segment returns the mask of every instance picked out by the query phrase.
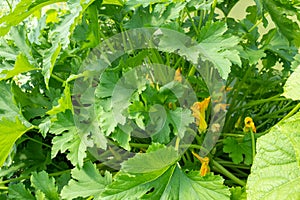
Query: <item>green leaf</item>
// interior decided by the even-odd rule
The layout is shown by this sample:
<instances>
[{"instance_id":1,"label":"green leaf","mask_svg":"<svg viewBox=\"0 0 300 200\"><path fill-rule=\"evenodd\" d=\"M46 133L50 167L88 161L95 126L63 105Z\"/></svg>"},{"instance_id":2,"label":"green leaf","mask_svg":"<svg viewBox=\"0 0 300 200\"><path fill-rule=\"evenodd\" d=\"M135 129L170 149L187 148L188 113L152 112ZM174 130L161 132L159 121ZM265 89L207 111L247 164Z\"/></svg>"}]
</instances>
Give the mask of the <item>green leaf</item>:
<instances>
[{"instance_id":1,"label":"green leaf","mask_svg":"<svg viewBox=\"0 0 300 200\"><path fill-rule=\"evenodd\" d=\"M267 34L264 35L262 40L263 46L263 48L262 49L266 51L270 51L276 54L281 58L289 62L292 62L295 55L297 54L298 50L294 45L291 45L289 41L283 35L279 33L277 29L270 29Z\"/></svg>"},{"instance_id":2,"label":"green leaf","mask_svg":"<svg viewBox=\"0 0 300 200\"><path fill-rule=\"evenodd\" d=\"M175 110L170 110L168 113L168 118L173 126L174 128L174 134L180 136L178 137L183 138L186 129L189 125L190 124L194 122L194 118L193 118L190 110L188 109L178 108Z\"/></svg>"},{"instance_id":3,"label":"green leaf","mask_svg":"<svg viewBox=\"0 0 300 200\"><path fill-rule=\"evenodd\" d=\"M249 65L257 64L260 59L266 56L265 52L264 54L264 49L256 49L256 50L249 48L248 48L244 49L244 50L239 53L241 53L241 57L242 57L248 60L249 61Z\"/></svg>"},{"instance_id":4,"label":"green leaf","mask_svg":"<svg viewBox=\"0 0 300 200\"><path fill-rule=\"evenodd\" d=\"M83 160L86 156L86 152L85 152L87 148L85 138L84 140L84 135L79 135L78 131L74 123L73 118L72 112L68 110L64 113L59 113L57 119L59 120L52 123L52 124L49 131L57 135L52 139L52 143L53 145L51 151L51 157L54 158L60 150L61 154L62 153L66 152L68 149L67 157L71 162L74 166L83 166Z\"/></svg>"},{"instance_id":5,"label":"green leaf","mask_svg":"<svg viewBox=\"0 0 300 200\"><path fill-rule=\"evenodd\" d=\"M3 78L0 78L0 80L7 79L15 76L21 73L27 72L32 70L36 70L37 68L30 64L26 56L22 54L19 54L16 59L15 66L14 64L14 69L10 70L4 70L0 73L7 75Z\"/></svg>"},{"instance_id":6,"label":"green leaf","mask_svg":"<svg viewBox=\"0 0 300 200\"><path fill-rule=\"evenodd\" d=\"M75 133L70 132L66 132L61 135L57 136L56 136L52 139L52 143L53 145L51 151L51 157L54 158L60 150L61 154L62 153L66 152L68 149L67 157L71 162L74 166L82 166L83 164L83 160L86 156L85 150L86 152L87 147L84 140L75 132Z\"/></svg>"},{"instance_id":7,"label":"green leaf","mask_svg":"<svg viewBox=\"0 0 300 200\"><path fill-rule=\"evenodd\" d=\"M147 153L142 153L138 154L134 157L123 163L122 164L122 170L123 172L134 173L147 173L152 172L159 171L165 168L167 168L174 164L178 159L178 154L174 149L173 147L169 147L167 148L163 148ZM138 166L140 167L135 167Z\"/></svg>"},{"instance_id":8,"label":"green leaf","mask_svg":"<svg viewBox=\"0 0 300 200\"><path fill-rule=\"evenodd\" d=\"M71 93L69 84L66 84L65 89L64 89L62 97L58 100L58 105L54 106L53 107L51 110L47 111L47 114L52 115L54 115L60 112L64 112L69 109L69 110L73 110L73 106L71 98Z\"/></svg>"},{"instance_id":9,"label":"green leaf","mask_svg":"<svg viewBox=\"0 0 300 200\"><path fill-rule=\"evenodd\" d=\"M249 135L249 134L245 136L244 135L243 141L237 141L236 138L232 137L228 137L224 139L223 144L224 144L223 149L223 150L225 153L229 153L229 157L231 157L233 162L236 164L238 164L244 161L245 164L250 165L252 162L252 148L251 139Z\"/></svg>"},{"instance_id":10,"label":"green leaf","mask_svg":"<svg viewBox=\"0 0 300 200\"><path fill-rule=\"evenodd\" d=\"M71 132L73 133L77 132L77 128L76 128L72 112L68 110L66 112L62 113L58 113L57 116L57 121L56 121L51 124L50 131L52 133L58 135L65 131Z\"/></svg>"},{"instance_id":11,"label":"green leaf","mask_svg":"<svg viewBox=\"0 0 300 200\"><path fill-rule=\"evenodd\" d=\"M36 200L29 190L25 188L24 184L22 183L16 183L18 184L13 184L9 185L8 192L8 199L22 200L26 199L27 200Z\"/></svg>"},{"instance_id":12,"label":"green leaf","mask_svg":"<svg viewBox=\"0 0 300 200\"><path fill-rule=\"evenodd\" d=\"M200 50L200 56L203 60L207 60L213 63L215 68L216 67L222 78L226 79L230 71L230 67L232 63L235 64L241 65L241 61L238 55L240 55L236 49L239 42L239 38L229 35L224 34L227 30L227 25L222 22L218 22L206 25L200 32L200 43L198 47Z\"/></svg>"},{"instance_id":13,"label":"green leaf","mask_svg":"<svg viewBox=\"0 0 300 200\"><path fill-rule=\"evenodd\" d=\"M247 198L246 191L245 187L241 188L242 187L233 187L231 188L230 189L231 195L230 199L233 200L246 200Z\"/></svg>"},{"instance_id":14,"label":"green leaf","mask_svg":"<svg viewBox=\"0 0 300 200\"><path fill-rule=\"evenodd\" d=\"M61 194L62 198L67 199L73 199L78 197L82 197L85 198L91 196L92 196L96 199L100 199L100 196L106 185L110 184L112 181L112 176L109 172L105 172L104 176L101 176L95 165L90 162L88 162L84 164L84 165L81 169L75 168L71 171L72 177L72 178L66 186L62 189Z\"/></svg>"},{"instance_id":15,"label":"green leaf","mask_svg":"<svg viewBox=\"0 0 300 200\"><path fill-rule=\"evenodd\" d=\"M294 101L299 100L300 100L300 67L299 65L287 80L284 86L284 93L281 95L284 96L287 98L294 100Z\"/></svg>"},{"instance_id":16,"label":"green leaf","mask_svg":"<svg viewBox=\"0 0 300 200\"><path fill-rule=\"evenodd\" d=\"M150 27L148 26L157 27L170 23L170 21L179 17L180 13L184 8L185 7L185 3L181 2L173 3L167 2L167 4L156 4L153 8L151 7L147 8L149 7L144 8L140 7L136 9L130 21L124 25L124 27L134 29L132 28Z\"/></svg>"},{"instance_id":17,"label":"green leaf","mask_svg":"<svg viewBox=\"0 0 300 200\"><path fill-rule=\"evenodd\" d=\"M21 137L24 133L31 129L32 128L29 128L22 123L18 117L16 117L14 122L5 118L2 118L0 121L0 131L1 129L0 136L0 147L1 145L0 152L0 166L2 166L10 152L10 151L17 139Z\"/></svg>"},{"instance_id":18,"label":"green leaf","mask_svg":"<svg viewBox=\"0 0 300 200\"><path fill-rule=\"evenodd\" d=\"M55 181L53 177L49 178L48 174L44 171L42 171L38 173L37 172L33 172L31 178L30 178L32 186L37 190L40 191L46 195L44 196L48 199L55 200L59 200L59 196L57 192L57 188L55 185Z\"/></svg>"},{"instance_id":19,"label":"green leaf","mask_svg":"<svg viewBox=\"0 0 300 200\"><path fill-rule=\"evenodd\" d=\"M14 11L7 15L0 18L0 36L4 36L10 29L12 26L16 26L17 25L37 10L40 9L45 6L58 2L62 1L60 0L44 0L36 1L38 0L33 1L29 0L23 0L18 3L18 4L14 10Z\"/></svg>"},{"instance_id":20,"label":"green leaf","mask_svg":"<svg viewBox=\"0 0 300 200\"><path fill-rule=\"evenodd\" d=\"M166 148L159 148L158 150L143 154L141 153L123 163L121 170L116 176L114 181L110 184L102 194L102 199L129 199L127 200L136 199L213 199L229 199L230 193L227 187L223 185L223 179L219 176L215 176L211 174L204 177L200 177L199 172L191 172L187 174L183 172L177 164L178 156L177 152L171 147Z\"/></svg>"},{"instance_id":21,"label":"green leaf","mask_svg":"<svg viewBox=\"0 0 300 200\"><path fill-rule=\"evenodd\" d=\"M17 116L23 121L25 121L24 117L20 114L19 109L14 103L13 94L11 90L10 84L7 84L3 81L1 81L0 84L0 121L2 117L5 117L6 119L15 120L16 115ZM27 124L29 124L28 121Z\"/></svg>"},{"instance_id":22,"label":"green leaf","mask_svg":"<svg viewBox=\"0 0 300 200\"><path fill-rule=\"evenodd\" d=\"M299 199L300 197L299 190L300 192L300 145L299 147L300 139L300 111L298 113L284 121L273 127L269 133L260 137L257 141L257 153L251 169L251 173L248 178L247 185L247 197L250 199Z\"/></svg>"},{"instance_id":23,"label":"green leaf","mask_svg":"<svg viewBox=\"0 0 300 200\"><path fill-rule=\"evenodd\" d=\"M131 126L125 125L124 126L120 125L116 128L115 132L112 133L111 138L118 142L121 147L128 151L130 151L131 147L130 148L129 141L131 140L130 133L132 132L133 128Z\"/></svg>"},{"instance_id":24,"label":"green leaf","mask_svg":"<svg viewBox=\"0 0 300 200\"><path fill-rule=\"evenodd\" d=\"M300 17L298 5L300 3L296 1L289 1L284 3L284 1L273 0L269 0L267 1L263 1L264 8L268 11L272 19L275 23L279 29L279 30L289 41L293 42L296 46L300 47L300 36L299 19Z\"/></svg>"},{"instance_id":25,"label":"green leaf","mask_svg":"<svg viewBox=\"0 0 300 200\"><path fill-rule=\"evenodd\" d=\"M30 61L34 62L34 58L32 56L32 47L31 47L29 42L28 41L26 33L27 34L26 26L24 25L19 25L21 26L13 27L12 28L10 34L11 38L14 42L17 47L18 47L19 51L23 53L29 60Z\"/></svg>"},{"instance_id":26,"label":"green leaf","mask_svg":"<svg viewBox=\"0 0 300 200\"><path fill-rule=\"evenodd\" d=\"M50 77L52 73L54 66L55 63L61 50L61 45L57 43L53 43L51 48L49 48L45 53L44 51L45 57L43 61L43 65L42 72L44 76L45 83L47 88L49 87L49 83Z\"/></svg>"},{"instance_id":27,"label":"green leaf","mask_svg":"<svg viewBox=\"0 0 300 200\"><path fill-rule=\"evenodd\" d=\"M159 48L164 51L171 52L178 52L179 55L184 56L190 61L195 64L198 64L198 60L199 58L205 61L210 61L216 68L220 74L222 78L227 79L232 63L236 64L241 65L241 61L239 57L239 52L235 48L238 44L240 40L236 37L224 33L227 31L227 25L223 22L216 22L212 24L208 24L200 30L199 44L189 38L189 37L182 34L178 34L178 32L173 32L162 30L163 34L159 44ZM176 38L176 42L174 42L174 38Z\"/></svg>"}]
</instances>

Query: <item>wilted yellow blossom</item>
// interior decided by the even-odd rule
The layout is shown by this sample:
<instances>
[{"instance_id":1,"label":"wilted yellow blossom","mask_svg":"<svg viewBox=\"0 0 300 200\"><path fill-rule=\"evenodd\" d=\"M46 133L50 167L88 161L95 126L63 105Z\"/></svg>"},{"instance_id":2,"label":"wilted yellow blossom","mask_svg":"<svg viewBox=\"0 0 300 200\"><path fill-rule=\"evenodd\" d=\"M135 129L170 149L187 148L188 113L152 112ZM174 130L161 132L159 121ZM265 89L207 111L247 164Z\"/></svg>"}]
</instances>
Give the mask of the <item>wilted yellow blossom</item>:
<instances>
[{"instance_id":1,"label":"wilted yellow blossom","mask_svg":"<svg viewBox=\"0 0 300 200\"><path fill-rule=\"evenodd\" d=\"M210 172L209 162L209 158L207 157L201 158L203 157L201 157L197 154L192 151L192 154L201 162L200 175L200 176L204 176L208 173Z\"/></svg>"},{"instance_id":2,"label":"wilted yellow blossom","mask_svg":"<svg viewBox=\"0 0 300 200\"><path fill-rule=\"evenodd\" d=\"M196 124L198 127L199 132L204 132L207 128L207 124L205 120L205 112L207 109L210 101L210 97L207 98L206 97L203 101L199 102L195 102L191 108L191 109L193 113L191 114L195 117L196 121Z\"/></svg>"},{"instance_id":3,"label":"wilted yellow blossom","mask_svg":"<svg viewBox=\"0 0 300 200\"><path fill-rule=\"evenodd\" d=\"M179 67L175 72L174 80L179 82L183 82L182 81L181 69Z\"/></svg>"},{"instance_id":4,"label":"wilted yellow blossom","mask_svg":"<svg viewBox=\"0 0 300 200\"><path fill-rule=\"evenodd\" d=\"M256 128L254 123L251 117L246 117L244 120L245 125L243 131L246 132L250 132L248 131L252 130L252 132L256 133Z\"/></svg>"}]
</instances>

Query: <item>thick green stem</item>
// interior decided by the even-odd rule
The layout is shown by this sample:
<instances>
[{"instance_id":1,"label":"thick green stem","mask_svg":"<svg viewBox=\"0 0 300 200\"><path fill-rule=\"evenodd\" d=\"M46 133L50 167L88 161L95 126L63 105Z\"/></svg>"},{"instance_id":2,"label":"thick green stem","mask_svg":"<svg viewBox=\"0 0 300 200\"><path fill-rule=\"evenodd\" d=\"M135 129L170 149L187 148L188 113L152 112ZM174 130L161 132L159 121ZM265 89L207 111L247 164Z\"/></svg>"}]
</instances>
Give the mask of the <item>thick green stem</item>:
<instances>
[{"instance_id":1,"label":"thick green stem","mask_svg":"<svg viewBox=\"0 0 300 200\"><path fill-rule=\"evenodd\" d=\"M195 65L194 67L193 65L189 71L188 76L189 77L190 77L194 75L196 71Z\"/></svg>"},{"instance_id":2,"label":"thick green stem","mask_svg":"<svg viewBox=\"0 0 300 200\"><path fill-rule=\"evenodd\" d=\"M238 184L242 186L245 186L246 184L246 183L238 178L226 169L216 161L215 160L211 160L212 165L213 163L213 168L217 171L221 173L232 180L233 181Z\"/></svg>"},{"instance_id":3,"label":"thick green stem","mask_svg":"<svg viewBox=\"0 0 300 200\"><path fill-rule=\"evenodd\" d=\"M199 35L199 32L194 22L194 20L191 16L187 8L185 8L185 10L192 24L192 26L194 30L195 31L197 36Z\"/></svg>"},{"instance_id":4,"label":"thick green stem","mask_svg":"<svg viewBox=\"0 0 300 200\"><path fill-rule=\"evenodd\" d=\"M212 4L210 13L208 19L208 23L211 23L213 20L215 12L215 9L217 4L217 0L214 0L213 4Z\"/></svg>"},{"instance_id":5,"label":"thick green stem","mask_svg":"<svg viewBox=\"0 0 300 200\"><path fill-rule=\"evenodd\" d=\"M54 74L51 74L51 77L58 81L62 83L65 83L65 81L61 78Z\"/></svg>"},{"instance_id":6,"label":"thick green stem","mask_svg":"<svg viewBox=\"0 0 300 200\"><path fill-rule=\"evenodd\" d=\"M300 103L299 103L286 115L280 122L287 119L293 115L297 112L298 112L298 111L300 108Z\"/></svg>"}]
</instances>

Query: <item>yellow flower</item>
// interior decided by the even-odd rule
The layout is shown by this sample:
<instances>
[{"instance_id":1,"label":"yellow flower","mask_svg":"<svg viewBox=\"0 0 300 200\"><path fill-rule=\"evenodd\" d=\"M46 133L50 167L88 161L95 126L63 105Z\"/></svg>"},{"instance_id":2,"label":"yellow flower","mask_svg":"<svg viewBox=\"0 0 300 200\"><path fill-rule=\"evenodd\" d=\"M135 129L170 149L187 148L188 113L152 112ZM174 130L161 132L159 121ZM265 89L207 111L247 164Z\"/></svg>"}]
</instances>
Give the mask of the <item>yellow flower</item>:
<instances>
[{"instance_id":1,"label":"yellow flower","mask_svg":"<svg viewBox=\"0 0 300 200\"><path fill-rule=\"evenodd\" d=\"M174 80L179 82L183 82L182 81L181 69L179 67L175 72Z\"/></svg>"},{"instance_id":2,"label":"yellow flower","mask_svg":"<svg viewBox=\"0 0 300 200\"><path fill-rule=\"evenodd\" d=\"M250 117L246 117L244 120L245 125L243 131L245 132L249 132L251 129L255 134L256 132L256 128L252 118Z\"/></svg>"},{"instance_id":3,"label":"yellow flower","mask_svg":"<svg viewBox=\"0 0 300 200\"><path fill-rule=\"evenodd\" d=\"M203 101L199 102L195 102L191 108L191 109L193 113L191 114L195 117L196 121L196 124L200 133L204 132L207 128L207 124L205 120L205 112L207 109L210 101L210 97L206 98Z\"/></svg>"},{"instance_id":4,"label":"yellow flower","mask_svg":"<svg viewBox=\"0 0 300 200\"><path fill-rule=\"evenodd\" d=\"M203 157L201 157L197 154L192 151L192 154L201 162L200 175L200 176L204 176L208 173L210 172L209 162L209 158L207 157L201 158Z\"/></svg>"}]
</instances>

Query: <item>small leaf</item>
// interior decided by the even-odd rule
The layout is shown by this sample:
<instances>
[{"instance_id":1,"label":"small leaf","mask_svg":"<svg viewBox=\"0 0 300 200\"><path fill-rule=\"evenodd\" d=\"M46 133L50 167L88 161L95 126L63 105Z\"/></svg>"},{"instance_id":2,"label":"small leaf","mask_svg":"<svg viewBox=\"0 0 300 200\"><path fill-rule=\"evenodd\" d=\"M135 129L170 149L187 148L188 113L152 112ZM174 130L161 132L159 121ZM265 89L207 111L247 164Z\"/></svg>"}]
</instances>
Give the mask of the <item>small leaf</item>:
<instances>
[{"instance_id":1,"label":"small leaf","mask_svg":"<svg viewBox=\"0 0 300 200\"><path fill-rule=\"evenodd\" d=\"M57 116L57 121L56 121L51 124L50 131L52 133L58 135L65 131L72 132L74 132L73 133L77 131L77 128L76 128L72 112L69 110L65 111L67 112L62 113L58 113Z\"/></svg>"},{"instance_id":2,"label":"small leaf","mask_svg":"<svg viewBox=\"0 0 300 200\"><path fill-rule=\"evenodd\" d=\"M234 138L233 137L229 137L225 138L223 142L224 144L223 150L225 153L229 153L229 157L231 157L233 162L236 164L238 164L244 161L244 163L248 165L252 163L252 148L251 143L250 134L249 134L245 136L244 137L243 141L239 142Z\"/></svg>"},{"instance_id":3,"label":"small leaf","mask_svg":"<svg viewBox=\"0 0 300 200\"><path fill-rule=\"evenodd\" d=\"M26 56L22 54L19 54L16 59L16 61L13 69L8 71L9 70L4 70L0 73L6 75L5 78L0 78L0 80L7 79L15 76L21 73L27 72L32 70L36 70L37 68L30 64Z\"/></svg>"},{"instance_id":4,"label":"small leaf","mask_svg":"<svg viewBox=\"0 0 300 200\"><path fill-rule=\"evenodd\" d=\"M23 183L18 183L16 184L12 184L9 186L8 193L8 199L21 200L25 200L23 199L30 200L35 200L34 196L31 193L28 189L26 189Z\"/></svg>"},{"instance_id":5,"label":"small leaf","mask_svg":"<svg viewBox=\"0 0 300 200\"><path fill-rule=\"evenodd\" d=\"M247 198L246 191L245 187L241 188L242 187L232 187L231 189L230 187L231 197L230 199L233 200L246 200Z\"/></svg>"},{"instance_id":6,"label":"small leaf","mask_svg":"<svg viewBox=\"0 0 300 200\"><path fill-rule=\"evenodd\" d=\"M69 84L66 84L62 97L58 100L58 105L54 106L53 107L51 110L47 111L47 114L52 115L54 115L60 112L64 112L69 109L69 110L73 110L73 104L72 104L70 88Z\"/></svg>"},{"instance_id":7,"label":"small leaf","mask_svg":"<svg viewBox=\"0 0 300 200\"><path fill-rule=\"evenodd\" d=\"M47 88L49 87L49 83L50 77L52 73L54 66L55 63L61 50L61 45L57 43L53 43L51 48L49 48L45 53L44 51L45 57L43 61L43 65L42 72L44 76L44 80Z\"/></svg>"},{"instance_id":8,"label":"small leaf","mask_svg":"<svg viewBox=\"0 0 300 200\"><path fill-rule=\"evenodd\" d=\"M95 199L99 199L99 197L106 185L110 184L112 181L112 177L110 173L106 171L104 177L100 175L100 174L95 165L90 162L88 162L84 164L84 165L81 169L75 168L71 171L72 177L72 178L69 182L62 190L61 194L63 199L73 199L78 197L82 197L85 198L90 196L93 195Z\"/></svg>"},{"instance_id":9,"label":"small leaf","mask_svg":"<svg viewBox=\"0 0 300 200\"><path fill-rule=\"evenodd\" d=\"M49 178L48 174L44 171L42 171L38 173L37 172L33 172L31 178L31 183L32 185L35 189L40 191L45 194L45 197L52 200L59 200L59 196L57 192L57 188L55 185L55 181L53 177Z\"/></svg>"}]
</instances>

